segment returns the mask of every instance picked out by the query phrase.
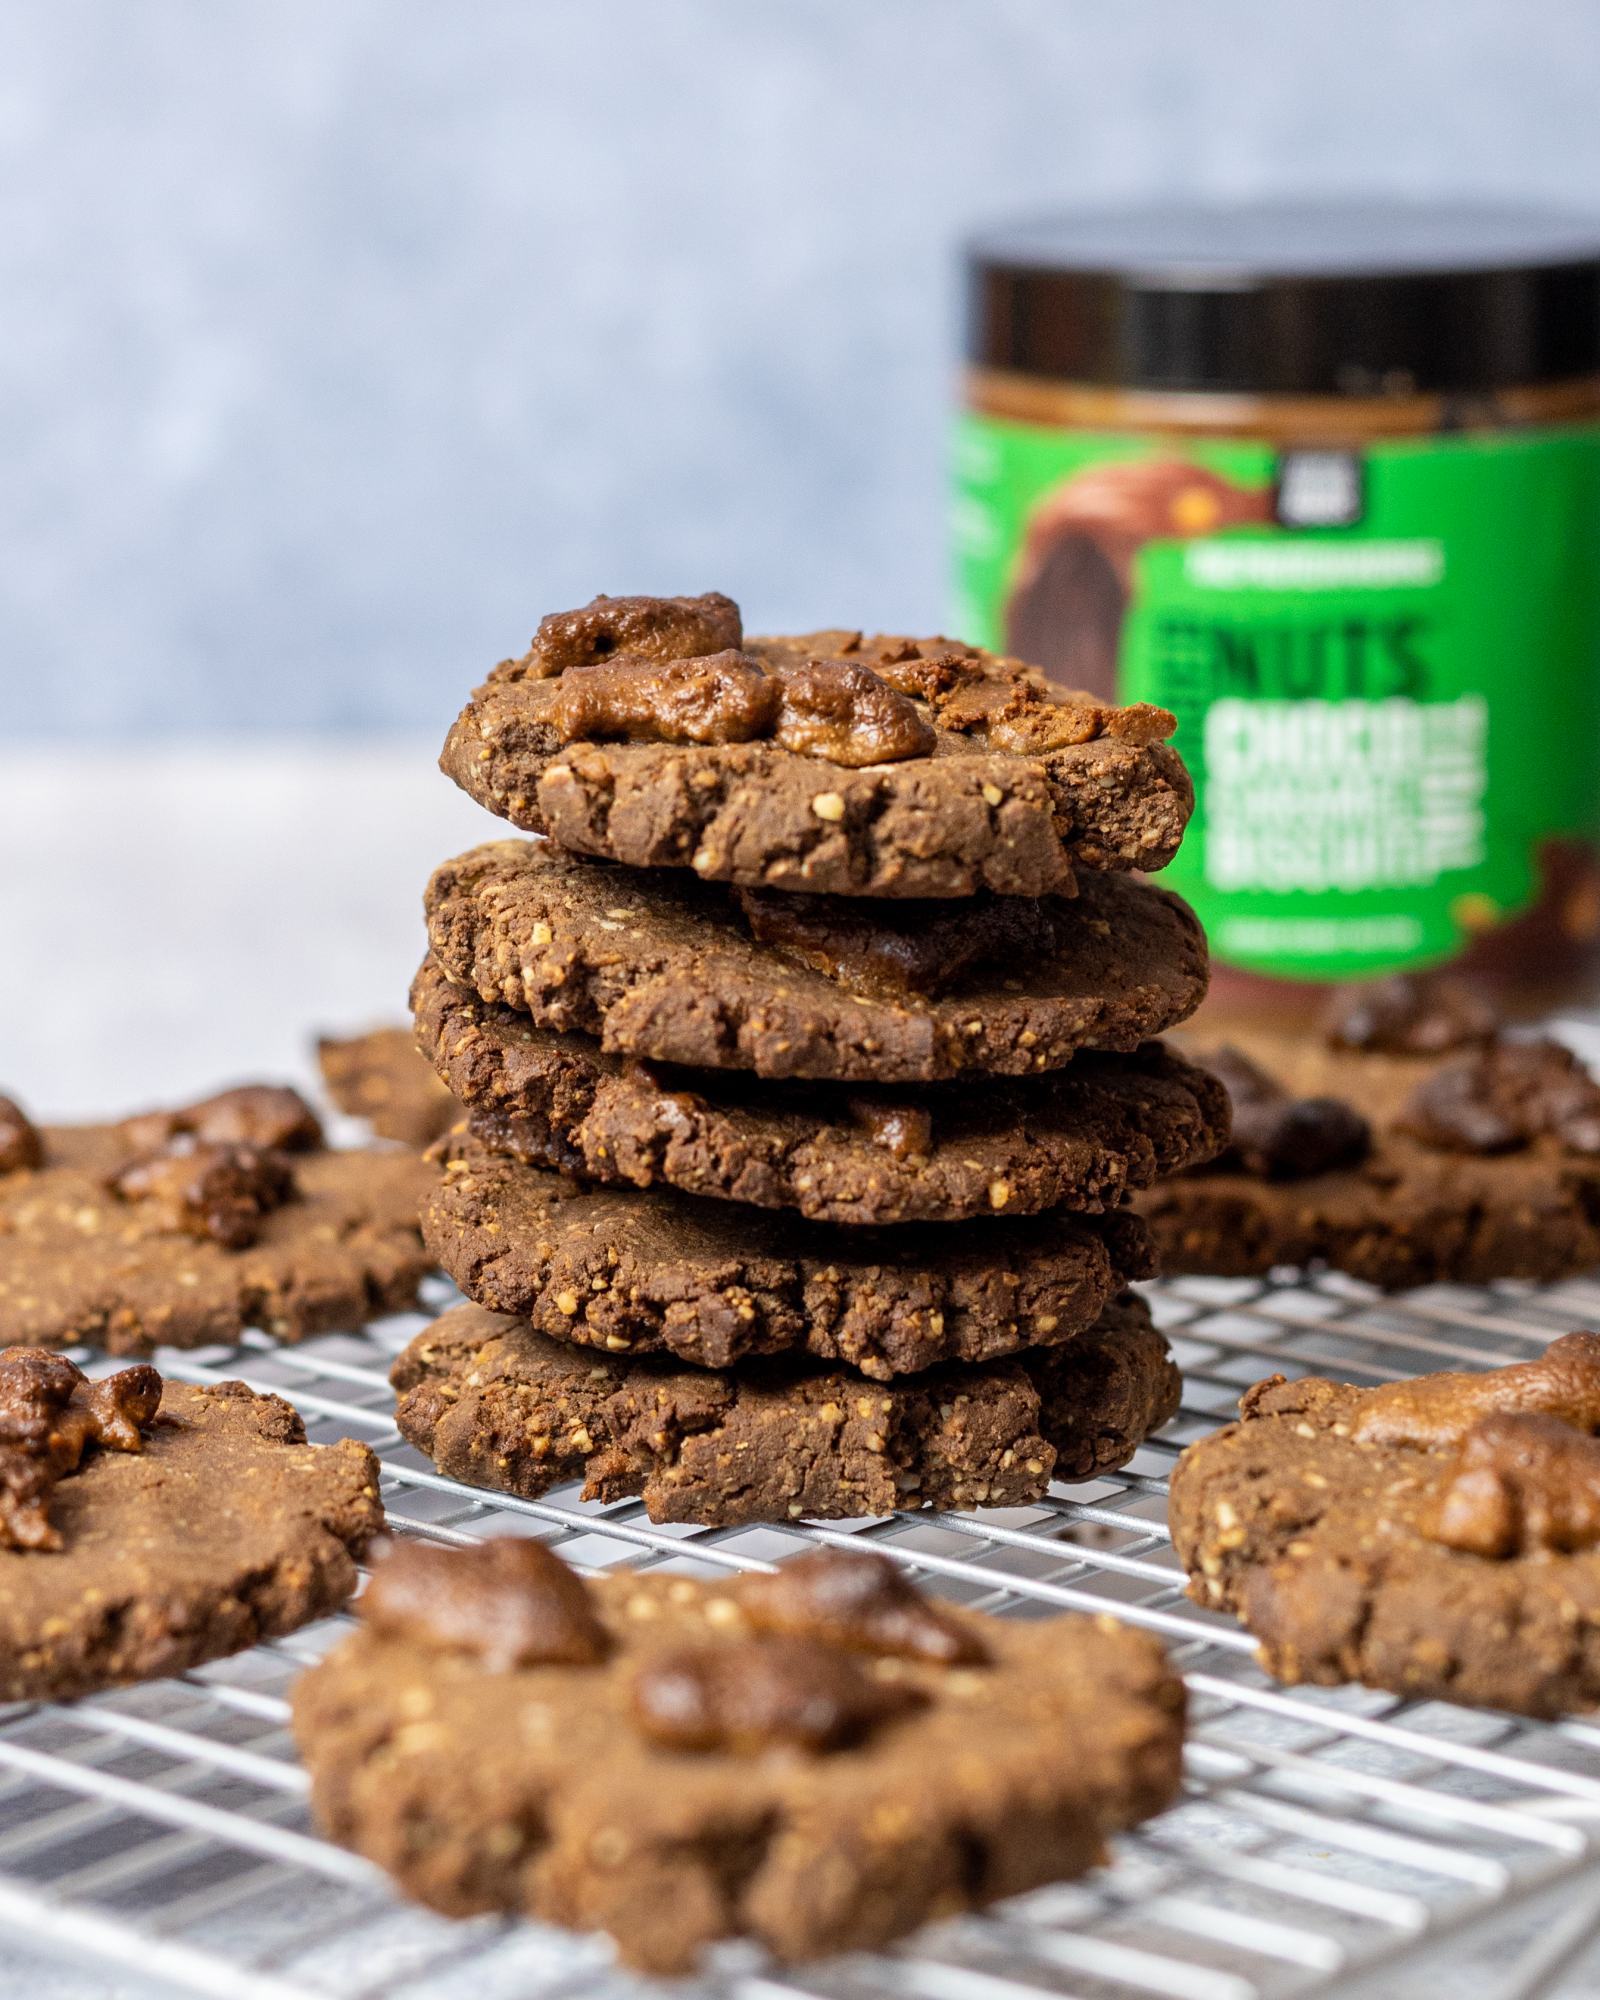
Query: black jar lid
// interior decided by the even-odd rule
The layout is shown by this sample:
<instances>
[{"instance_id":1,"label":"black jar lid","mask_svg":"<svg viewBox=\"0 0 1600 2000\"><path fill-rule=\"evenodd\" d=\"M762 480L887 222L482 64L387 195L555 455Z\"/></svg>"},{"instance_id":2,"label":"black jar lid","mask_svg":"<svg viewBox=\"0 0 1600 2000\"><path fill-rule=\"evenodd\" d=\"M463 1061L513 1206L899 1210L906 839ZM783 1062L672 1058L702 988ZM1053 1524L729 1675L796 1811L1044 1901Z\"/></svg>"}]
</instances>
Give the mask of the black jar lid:
<instances>
[{"instance_id":1,"label":"black jar lid","mask_svg":"<svg viewBox=\"0 0 1600 2000\"><path fill-rule=\"evenodd\" d=\"M1600 219L1508 207L1395 203L1170 207L1065 215L986 234L969 246L969 359L980 365L1067 381L1146 389L1360 396L1496 390L1568 380L1600 372Z\"/></svg>"}]
</instances>

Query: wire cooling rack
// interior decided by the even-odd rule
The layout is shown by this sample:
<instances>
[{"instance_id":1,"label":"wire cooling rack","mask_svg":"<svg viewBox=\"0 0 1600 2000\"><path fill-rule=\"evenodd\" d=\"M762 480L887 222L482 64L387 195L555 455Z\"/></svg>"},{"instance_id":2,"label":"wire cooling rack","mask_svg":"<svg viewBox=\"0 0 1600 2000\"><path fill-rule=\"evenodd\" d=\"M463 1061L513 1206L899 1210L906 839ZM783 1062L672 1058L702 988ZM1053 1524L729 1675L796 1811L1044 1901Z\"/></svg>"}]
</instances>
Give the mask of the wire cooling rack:
<instances>
[{"instance_id":1,"label":"wire cooling rack","mask_svg":"<svg viewBox=\"0 0 1600 2000\"><path fill-rule=\"evenodd\" d=\"M1263 1676L1235 1625L1186 1601L1165 1530L1165 1475L1181 1445L1226 1419L1242 1386L1278 1368L1373 1382L1435 1368L1524 1360L1561 1330L1600 1323L1600 1279L1551 1288L1433 1289L1395 1300L1330 1276L1304 1285L1177 1280L1147 1288L1186 1374L1184 1410L1123 1472L1019 1510L754 1529L654 1527L637 1502L585 1506L570 1487L534 1504L485 1495L443 1478L394 1431L387 1367L421 1316L283 1349L265 1340L159 1359L167 1373L199 1382L237 1376L294 1400L315 1440L355 1434L380 1454L390 1521L399 1533L459 1544L490 1532L533 1533L591 1571L627 1565L703 1576L773 1562L814 1543L873 1545L958 1602L1008 1615L1106 1609L1162 1635L1187 1677L1193 1710L1185 1796L1175 1810L1119 1843L1111 1867L924 1932L896 1949L779 1974L738 1945L715 1957L696 1994L827 2000L1021 2000L1032 1994L1106 2000L1288 2000L1288 1996L1417 1994L1456 1979L1478 2000L1556 1993L1600 1928L1600 1723L1541 1724L1353 1690L1283 1690ZM93 1994L108 1962L164 1991L257 2000L549 2000L644 1993L647 1985L617 1972L603 1944L524 1923L447 1921L399 1902L376 1869L316 1836L287 1725L287 1691L297 1672L341 1635L335 1619L180 1678L82 1701L0 1710L0 1926L43 1956L101 1965L62 1993Z\"/></svg>"}]
</instances>

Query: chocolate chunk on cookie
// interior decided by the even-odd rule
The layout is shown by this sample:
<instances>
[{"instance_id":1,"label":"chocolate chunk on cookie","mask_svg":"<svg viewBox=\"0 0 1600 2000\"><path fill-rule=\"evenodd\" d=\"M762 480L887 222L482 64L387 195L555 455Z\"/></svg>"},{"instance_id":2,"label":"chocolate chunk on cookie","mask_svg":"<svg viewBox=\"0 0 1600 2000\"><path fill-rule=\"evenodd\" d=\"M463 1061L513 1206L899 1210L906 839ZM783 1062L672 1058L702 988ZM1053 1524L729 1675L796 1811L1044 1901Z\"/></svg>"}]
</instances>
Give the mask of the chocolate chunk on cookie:
<instances>
[{"instance_id":1,"label":"chocolate chunk on cookie","mask_svg":"<svg viewBox=\"0 0 1600 2000\"><path fill-rule=\"evenodd\" d=\"M875 1231L839 1229L662 1190L591 1188L498 1154L463 1132L448 1143L442 1179L423 1213L424 1238L436 1259L472 1300L492 1310L527 1317L541 1334L614 1353L664 1352L692 1365L721 1368L751 1356L791 1351L847 1363L880 1380L953 1360L988 1361L1023 1347L1061 1344L1087 1329L1128 1282L1153 1275L1155 1267L1143 1226L1124 1210L1093 1218L1062 1211L1016 1222L997 1221L954 1232L919 1225Z\"/></svg>"},{"instance_id":2,"label":"chocolate chunk on cookie","mask_svg":"<svg viewBox=\"0 0 1600 2000\"><path fill-rule=\"evenodd\" d=\"M500 663L451 728L440 764L487 809L576 851L647 867L688 867L707 880L845 896L951 898L978 891L1033 897L1070 888L1074 868L1151 870L1171 860L1192 806L1192 786L1171 744L1172 715L1148 705L1114 706L1054 686L1035 668L946 639L869 638L843 630L745 641L736 606L716 596L700 599L606 599L545 621L529 654Z\"/></svg>"},{"instance_id":3,"label":"chocolate chunk on cookie","mask_svg":"<svg viewBox=\"0 0 1600 2000\"><path fill-rule=\"evenodd\" d=\"M317 1043L318 1066L329 1097L339 1110L366 1121L376 1135L422 1150L460 1120L463 1111L416 1048L411 1028L394 1024L348 1038L320 1037Z\"/></svg>"},{"instance_id":4,"label":"chocolate chunk on cookie","mask_svg":"<svg viewBox=\"0 0 1600 2000\"><path fill-rule=\"evenodd\" d=\"M453 985L431 959L420 970L412 992L420 1046L473 1116L473 1129L491 1148L612 1186L660 1187L768 1208L792 1207L813 1220L865 1225L1037 1212L1058 1206L1095 1210L1117 1207L1127 1191L1215 1150L1226 1138L1226 1100L1220 1084L1156 1042L1122 1055L1083 1054L1064 1068L1028 1081L928 1087L914 1096L664 1070L610 1056L589 1039L537 1030L524 1016Z\"/></svg>"},{"instance_id":5,"label":"chocolate chunk on cookie","mask_svg":"<svg viewBox=\"0 0 1600 2000\"><path fill-rule=\"evenodd\" d=\"M1102 1858L1107 1837L1170 1804L1179 1786L1184 1691L1153 1640L1103 1619L1000 1620L925 1603L927 1614L962 1640L954 1658L898 1648L863 1654L826 1622L776 1637L757 1618L757 1595L779 1574L703 1582L663 1573L611 1575L581 1586L607 1642L596 1658L581 1663L477 1654L423 1616L413 1626L368 1620L296 1686L293 1722L322 1828L391 1872L405 1893L450 1915L499 1910L611 1934L625 1963L654 1974L684 1974L716 1939L748 1936L781 1962L884 1944L923 1922L1082 1873ZM402 1545L377 1570L363 1612L394 1571L452 1572L451 1599L477 1603L476 1625L496 1634L522 1619L517 1580L490 1544L440 1553ZM422 1608L430 1595L404 1573L397 1584Z\"/></svg>"},{"instance_id":6,"label":"chocolate chunk on cookie","mask_svg":"<svg viewBox=\"0 0 1600 2000\"><path fill-rule=\"evenodd\" d=\"M410 1305L429 1263L417 1217L435 1175L417 1156L392 1151L327 1149L311 1108L291 1090L251 1085L193 1105L145 1113L116 1124L40 1128L31 1162L0 1172L0 1342L58 1347L82 1341L120 1355L233 1340L248 1325L288 1340L359 1324Z\"/></svg>"},{"instance_id":7,"label":"chocolate chunk on cookie","mask_svg":"<svg viewBox=\"0 0 1600 2000\"><path fill-rule=\"evenodd\" d=\"M1594 1268L1600 1256L1600 1089L1571 1052L1553 1042L1509 1040L1496 1035L1480 1002L1448 983L1441 998L1432 981L1391 979L1344 997L1329 1024L1327 1041L1263 1031L1240 1035L1236 1049L1193 1052L1198 1062L1216 1068L1235 1095L1234 1144L1212 1162L1167 1180L1137 1199L1156 1240L1163 1271L1236 1276L1263 1274L1275 1266L1322 1263L1384 1287L1521 1278L1548 1281Z\"/></svg>"},{"instance_id":8,"label":"chocolate chunk on cookie","mask_svg":"<svg viewBox=\"0 0 1600 2000\"><path fill-rule=\"evenodd\" d=\"M629 871L575 859L548 842L506 841L477 848L436 870L425 899L432 953L451 979L547 1028L596 1035L610 1052L707 1068L885 1083L929 1081L974 1072L1019 1075L1059 1067L1083 1047L1126 1051L1188 1017L1205 995L1209 962L1199 923L1177 897L1124 876L1085 876L1077 897L971 899L949 904L879 902L729 890L680 873Z\"/></svg>"},{"instance_id":9,"label":"chocolate chunk on cookie","mask_svg":"<svg viewBox=\"0 0 1600 2000\"><path fill-rule=\"evenodd\" d=\"M1080 1481L1122 1464L1177 1408L1179 1376L1142 1300L1128 1293L1074 1341L985 1364L947 1365L885 1384L840 1367L782 1359L746 1362L736 1370L689 1369L667 1361L587 1352L475 1306L458 1307L413 1341L394 1366L401 1433L452 1479L529 1498L581 1478L586 1499L643 1498L651 1519L712 1525L885 1514L898 1509L1017 1505L1042 1497L1052 1477Z\"/></svg>"},{"instance_id":10,"label":"chocolate chunk on cookie","mask_svg":"<svg viewBox=\"0 0 1600 2000\"><path fill-rule=\"evenodd\" d=\"M1436 1697L1548 1717L1600 1704L1600 1373L1600 1335L1561 1336L1536 1360L1479 1374L1443 1373L1366 1390L1322 1379L1260 1382L1241 1399L1241 1421L1187 1449L1172 1477L1170 1520L1197 1601L1233 1611L1259 1640L1262 1664L1281 1679L1328 1684L1354 1680L1412 1697Z\"/></svg>"},{"instance_id":11,"label":"chocolate chunk on cookie","mask_svg":"<svg viewBox=\"0 0 1600 2000\"><path fill-rule=\"evenodd\" d=\"M383 1523L376 1459L358 1442L308 1447L300 1418L286 1402L231 1381L204 1389L167 1381L145 1364L90 1383L63 1357L34 1349L0 1351L0 1700L67 1699L98 1689L171 1674L292 1630L343 1605L356 1587L356 1559Z\"/></svg>"}]
</instances>

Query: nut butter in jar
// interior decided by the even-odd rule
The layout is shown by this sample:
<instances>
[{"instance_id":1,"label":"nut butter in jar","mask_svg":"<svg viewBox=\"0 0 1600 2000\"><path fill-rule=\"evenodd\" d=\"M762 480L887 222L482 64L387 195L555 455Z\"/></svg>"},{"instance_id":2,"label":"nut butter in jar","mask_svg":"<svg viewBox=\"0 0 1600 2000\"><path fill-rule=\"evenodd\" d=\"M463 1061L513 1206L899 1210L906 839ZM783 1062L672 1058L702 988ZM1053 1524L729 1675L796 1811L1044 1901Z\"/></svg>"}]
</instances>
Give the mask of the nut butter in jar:
<instances>
[{"instance_id":1,"label":"nut butter in jar","mask_svg":"<svg viewBox=\"0 0 1600 2000\"><path fill-rule=\"evenodd\" d=\"M1084 216L993 234L971 248L967 387L957 446L956 627L963 638L1038 662L1064 683L1171 708L1197 791L1196 817L1166 880L1190 899L1209 931L1216 969L1214 1009L1293 1013L1320 1002L1329 984L1409 968L1459 962L1535 1005L1585 992L1600 965L1600 226L1516 210L1399 206L1149 210Z\"/></svg>"}]
</instances>

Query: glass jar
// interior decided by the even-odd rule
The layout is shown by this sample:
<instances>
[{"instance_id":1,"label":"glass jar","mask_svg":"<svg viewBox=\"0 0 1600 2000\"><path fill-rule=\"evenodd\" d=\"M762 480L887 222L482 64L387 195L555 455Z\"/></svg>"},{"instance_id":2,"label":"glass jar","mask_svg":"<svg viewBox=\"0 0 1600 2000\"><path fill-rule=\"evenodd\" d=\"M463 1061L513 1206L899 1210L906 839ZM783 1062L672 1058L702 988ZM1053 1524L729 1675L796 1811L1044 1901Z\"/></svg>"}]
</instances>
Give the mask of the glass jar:
<instances>
[{"instance_id":1,"label":"glass jar","mask_svg":"<svg viewBox=\"0 0 1600 2000\"><path fill-rule=\"evenodd\" d=\"M1036 661L1065 683L1171 708L1198 800L1186 844L1164 879L1193 902L1212 939L1216 1007L1308 1011L1334 982L1456 961L1539 1006L1589 988L1600 957L1600 225L1501 209L1318 206L1086 215L985 236L970 251L969 367L957 446L955 627L962 638Z\"/></svg>"}]
</instances>

